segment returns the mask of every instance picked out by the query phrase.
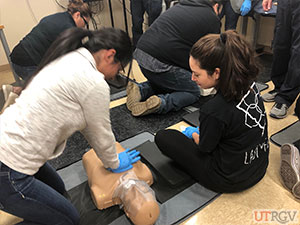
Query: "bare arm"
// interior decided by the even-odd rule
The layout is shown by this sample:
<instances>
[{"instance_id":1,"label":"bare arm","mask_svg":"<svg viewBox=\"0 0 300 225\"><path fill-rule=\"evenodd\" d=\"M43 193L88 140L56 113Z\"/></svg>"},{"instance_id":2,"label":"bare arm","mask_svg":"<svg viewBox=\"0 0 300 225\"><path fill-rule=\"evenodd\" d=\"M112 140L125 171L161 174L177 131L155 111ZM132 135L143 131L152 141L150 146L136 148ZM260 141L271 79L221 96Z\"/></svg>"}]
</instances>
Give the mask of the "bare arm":
<instances>
[{"instance_id":1,"label":"bare arm","mask_svg":"<svg viewBox=\"0 0 300 225\"><path fill-rule=\"evenodd\" d=\"M192 134L193 139L196 144L199 144L199 134L195 132Z\"/></svg>"},{"instance_id":2,"label":"bare arm","mask_svg":"<svg viewBox=\"0 0 300 225\"><path fill-rule=\"evenodd\" d=\"M264 10L265 11L269 11L271 8L272 4L272 0L263 0L262 5L262 6Z\"/></svg>"}]
</instances>

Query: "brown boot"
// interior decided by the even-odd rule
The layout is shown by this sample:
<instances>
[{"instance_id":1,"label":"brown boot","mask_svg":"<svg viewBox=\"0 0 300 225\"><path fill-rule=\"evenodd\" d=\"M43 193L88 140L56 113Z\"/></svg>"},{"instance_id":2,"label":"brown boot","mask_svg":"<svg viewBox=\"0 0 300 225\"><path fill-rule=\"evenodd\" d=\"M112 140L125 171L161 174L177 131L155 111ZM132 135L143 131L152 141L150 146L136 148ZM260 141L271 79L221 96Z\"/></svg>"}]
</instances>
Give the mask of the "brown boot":
<instances>
[{"instance_id":1,"label":"brown boot","mask_svg":"<svg viewBox=\"0 0 300 225\"><path fill-rule=\"evenodd\" d=\"M296 198L300 198L300 160L299 151L294 145L290 144L285 144L281 146L281 159L280 174L284 185L288 190L292 191L292 193Z\"/></svg>"},{"instance_id":2,"label":"brown boot","mask_svg":"<svg viewBox=\"0 0 300 225\"><path fill-rule=\"evenodd\" d=\"M132 115L135 116L142 116L157 112L159 108L161 105L161 100L158 96L154 95L150 97L146 100L147 101L135 103L132 107Z\"/></svg>"},{"instance_id":3,"label":"brown boot","mask_svg":"<svg viewBox=\"0 0 300 225\"><path fill-rule=\"evenodd\" d=\"M132 111L132 108L134 104L140 102L141 98L141 96L139 88L137 84L129 81L127 88L126 87L127 97L126 105L128 109L128 110Z\"/></svg>"}]
</instances>

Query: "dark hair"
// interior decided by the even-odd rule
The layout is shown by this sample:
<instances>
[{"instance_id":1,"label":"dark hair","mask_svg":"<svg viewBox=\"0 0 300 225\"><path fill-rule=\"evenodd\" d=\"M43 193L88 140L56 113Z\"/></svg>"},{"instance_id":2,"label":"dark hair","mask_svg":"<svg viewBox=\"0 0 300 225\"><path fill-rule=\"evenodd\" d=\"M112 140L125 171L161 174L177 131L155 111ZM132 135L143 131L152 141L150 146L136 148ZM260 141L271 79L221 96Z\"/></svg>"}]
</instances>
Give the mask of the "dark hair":
<instances>
[{"instance_id":1,"label":"dark hair","mask_svg":"<svg viewBox=\"0 0 300 225\"><path fill-rule=\"evenodd\" d=\"M67 11L72 15L77 12L80 12L81 16L87 17L88 18L92 18L93 13L88 4L83 2L82 0L70 0L67 9Z\"/></svg>"},{"instance_id":2,"label":"dark hair","mask_svg":"<svg viewBox=\"0 0 300 225\"><path fill-rule=\"evenodd\" d=\"M99 30L92 31L75 27L77 28L71 28L61 33L55 41L51 45L48 49L41 61L36 71L34 76L27 82L25 86L29 83L32 78L48 64L53 61L59 57L79 48L84 47L92 53L94 53L102 49L115 49L116 53L114 57L116 62L120 62L124 68L132 59L132 45L131 40L126 32L119 29L113 28L103 28Z\"/></svg>"},{"instance_id":3,"label":"dark hair","mask_svg":"<svg viewBox=\"0 0 300 225\"><path fill-rule=\"evenodd\" d=\"M243 37L232 30L230 30L220 34L210 34L203 37L194 44L191 50L190 55L199 62L200 67L208 72L209 76L213 74L216 68L220 68L220 76L216 86L216 90L221 92L227 101L234 100L240 100L246 93L249 90L250 86L256 78L259 72L258 63L256 60L254 52L249 43Z\"/></svg>"}]
</instances>

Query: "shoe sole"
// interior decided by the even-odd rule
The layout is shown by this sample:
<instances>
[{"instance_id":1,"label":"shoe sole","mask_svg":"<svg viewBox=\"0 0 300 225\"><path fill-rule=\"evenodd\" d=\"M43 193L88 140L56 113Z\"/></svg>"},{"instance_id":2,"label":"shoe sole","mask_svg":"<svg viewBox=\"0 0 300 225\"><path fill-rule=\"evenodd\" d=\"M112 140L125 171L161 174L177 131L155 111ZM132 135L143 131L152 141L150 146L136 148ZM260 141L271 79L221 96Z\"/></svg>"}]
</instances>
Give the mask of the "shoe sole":
<instances>
[{"instance_id":1,"label":"shoe sole","mask_svg":"<svg viewBox=\"0 0 300 225\"><path fill-rule=\"evenodd\" d=\"M149 114L154 112L151 111L153 110L161 104L161 100L156 96L150 96L146 101L137 103L133 105L132 110L132 112L131 110L133 116L140 116Z\"/></svg>"},{"instance_id":2,"label":"shoe sole","mask_svg":"<svg viewBox=\"0 0 300 225\"><path fill-rule=\"evenodd\" d=\"M287 114L280 116L270 113L269 112L269 116L271 116L273 118L278 119L282 119L287 117Z\"/></svg>"},{"instance_id":3,"label":"shoe sole","mask_svg":"<svg viewBox=\"0 0 300 225\"><path fill-rule=\"evenodd\" d=\"M275 98L273 99L266 99L262 98L264 102L275 102Z\"/></svg>"},{"instance_id":4,"label":"shoe sole","mask_svg":"<svg viewBox=\"0 0 300 225\"><path fill-rule=\"evenodd\" d=\"M129 84L128 82L128 87L126 88L127 96L126 105L128 109L128 110L132 111L132 108L134 104L140 102L141 98L141 96L138 85L132 82L130 82Z\"/></svg>"},{"instance_id":5,"label":"shoe sole","mask_svg":"<svg viewBox=\"0 0 300 225\"><path fill-rule=\"evenodd\" d=\"M299 172L295 165L293 165L294 161L293 163L292 151L298 149L291 149L294 147L287 144L284 144L281 148L281 159L280 174L284 185L287 189L291 191L296 183L299 183Z\"/></svg>"},{"instance_id":6,"label":"shoe sole","mask_svg":"<svg viewBox=\"0 0 300 225\"><path fill-rule=\"evenodd\" d=\"M294 186L292 190L292 194L297 198L300 199L300 182L297 182Z\"/></svg>"}]
</instances>

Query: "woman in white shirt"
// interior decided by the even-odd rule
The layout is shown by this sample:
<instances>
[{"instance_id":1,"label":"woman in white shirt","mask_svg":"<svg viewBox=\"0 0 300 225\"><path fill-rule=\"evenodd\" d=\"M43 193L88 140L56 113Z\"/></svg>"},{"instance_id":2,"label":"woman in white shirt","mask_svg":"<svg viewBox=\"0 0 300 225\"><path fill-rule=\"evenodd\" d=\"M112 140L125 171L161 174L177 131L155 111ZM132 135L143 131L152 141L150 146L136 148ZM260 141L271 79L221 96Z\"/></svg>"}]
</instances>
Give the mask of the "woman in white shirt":
<instances>
[{"instance_id":1,"label":"woman in white shirt","mask_svg":"<svg viewBox=\"0 0 300 225\"><path fill-rule=\"evenodd\" d=\"M36 75L30 80L15 104L8 107L0 117L0 209L24 219L23 223L30 224L79 224L79 215L76 209L63 195L65 191L64 183L54 169L46 162L50 159L57 157L63 152L67 138L71 136L75 131L81 131L90 144L94 149L106 168L114 172L120 172L130 169L134 163L140 159L138 152L134 151L117 154L115 147L115 138L111 129L109 112L110 94L110 89L105 79L113 78L120 70L129 63L132 58L132 47L130 39L126 33L118 29L109 28L93 31L77 28L71 28L63 33L52 45L39 66Z\"/></svg>"}]
</instances>

